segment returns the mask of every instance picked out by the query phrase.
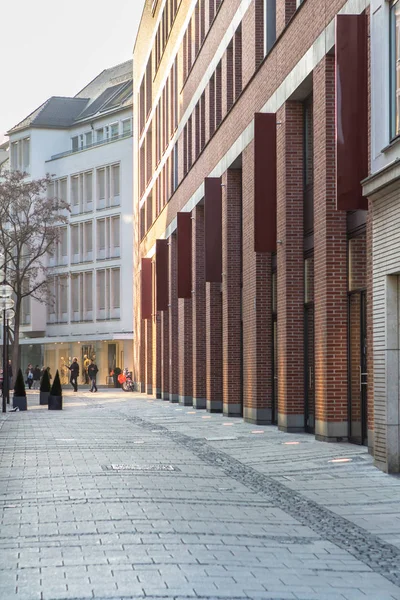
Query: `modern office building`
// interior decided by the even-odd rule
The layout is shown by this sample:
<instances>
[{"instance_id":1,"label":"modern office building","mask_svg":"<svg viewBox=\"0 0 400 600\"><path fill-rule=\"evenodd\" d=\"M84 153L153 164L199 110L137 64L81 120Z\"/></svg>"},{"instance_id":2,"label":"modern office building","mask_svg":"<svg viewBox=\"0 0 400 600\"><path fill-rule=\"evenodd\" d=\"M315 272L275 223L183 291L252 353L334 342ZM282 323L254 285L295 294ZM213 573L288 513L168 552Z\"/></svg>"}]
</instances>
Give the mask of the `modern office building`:
<instances>
[{"instance_id":1,"label":"modern office building","mask_svg":"<svg viewBox=\"0 0 400 600\"><path fill-rule=\"evenodd\" d=\"M361 182L368 175L369 143L368 113L369 103L368 35L370 4L367 0L150 0L146 1L134 52L134 156L135 262L136 291L135 304L135 375L141 390L169 400L262 424L276 423L283 432L312 431L320 441L349 441L374 448L374 418L372 373L371 296L371 226L367 200L363 197Z\"/></svg>"},{"instance_id":2,"label":"modern office building","mask_svg":"<svg viewBox=\"0 0 400 600\"><path fill-rule=\"evenodd\" d=\"M128 61L101 73L74 97L52 97L9 132L11 168L26 171L29 177L39 178L51 173L53 181L48 190L49 196L66 200L70 205L69 223L61 228L57 248L49 258L51 294L46 306L28 298L23 307L21 337L23 367L28 363L49 365L53 374L59 368L63 383L67 382L68 372L64 366L76 355L82 365L85 357L95 357L99 368L99 382L105 384L110 371L117 367L132 366L133 338L133 274L132 143L132 62Z\"/></svg>"},{"instance_id":3,"label":"modern office building","mask_svg":"<svg viewBox=\"0 0 400 600\"><path fill-rule=\"evenodd\" d=\"M400 472L400 406L399 401L400 299L400 110L400 1L374 0L371 5L371 176L364 181L364 193L370 200L373 228L373 301L374 354L375 442L375 462L388 472Z\"/></svg>"}]
</instances>

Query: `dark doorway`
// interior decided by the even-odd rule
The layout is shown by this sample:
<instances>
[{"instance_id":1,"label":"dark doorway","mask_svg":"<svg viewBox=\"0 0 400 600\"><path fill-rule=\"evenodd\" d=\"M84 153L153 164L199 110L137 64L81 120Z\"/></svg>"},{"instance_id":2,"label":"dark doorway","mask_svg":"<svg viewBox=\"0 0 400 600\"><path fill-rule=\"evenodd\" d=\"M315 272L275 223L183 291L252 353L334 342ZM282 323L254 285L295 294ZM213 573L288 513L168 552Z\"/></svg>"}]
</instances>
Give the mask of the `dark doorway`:
<instances>
[{"instance_id":1,"label":"dark doorway","mask_svg":"<svg viewBox=\"0 0 400 600\"><path fill-rule=\"evenodd\" d=\"M363 445L367 445L368 441L367 410L367 334L366 311L366 295L365 291L349 293L349 324L348 333L349 337L348 348L349 355L348 366L349 372L348 376L349 398L348 406L349 440L353 443Z\"/></svg>"}]
</instances>

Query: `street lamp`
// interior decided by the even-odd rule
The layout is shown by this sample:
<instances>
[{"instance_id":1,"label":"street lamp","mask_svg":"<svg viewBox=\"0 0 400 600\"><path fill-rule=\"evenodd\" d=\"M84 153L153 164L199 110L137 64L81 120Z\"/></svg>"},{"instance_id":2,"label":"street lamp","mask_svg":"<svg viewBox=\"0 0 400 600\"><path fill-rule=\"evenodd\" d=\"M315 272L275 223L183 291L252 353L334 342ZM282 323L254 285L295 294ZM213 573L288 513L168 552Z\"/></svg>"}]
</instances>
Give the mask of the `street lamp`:
<instances>
[{"instance_id":1,"label":"street lamp","mask_svg":"<svg viewBox=\"0 0 400 600\"><path fill-rule=\"evenodd\" d=\"M8 329L9 323L13 317L14 300L11 298L13 291L11 287L6 280L6 262L4 256L0 254L0 261L3 261L3 267L1 270L0 275L2 282L0 285L0 320L3 324L3 384L2 407L2 412L6 413L6 404L9 403L9 388L8 365Z\"/></svg>"}]
</instances>

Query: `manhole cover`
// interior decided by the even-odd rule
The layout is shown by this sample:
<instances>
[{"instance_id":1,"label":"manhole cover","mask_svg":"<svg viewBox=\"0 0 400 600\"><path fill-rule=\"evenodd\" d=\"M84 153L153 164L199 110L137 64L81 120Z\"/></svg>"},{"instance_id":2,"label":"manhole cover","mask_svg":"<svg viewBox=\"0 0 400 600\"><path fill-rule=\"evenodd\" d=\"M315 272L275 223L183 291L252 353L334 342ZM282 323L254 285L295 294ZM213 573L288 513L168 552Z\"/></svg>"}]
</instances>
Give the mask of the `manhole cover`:
<instances>
[{"instance_id":1,"label":"manhole cover","mask_svg":"<svg viewBox=\"0 0 400 600\"><path fill-rule=\"evenodd\" d=\"M113 465L103 467L104 470L110 470L118 472L130 471L149 472L156 472L165 471L169 472L174 471L181 471L178 468L171 465L145 465L123 464L111 464Z\"/></svg>"}]
</instances>

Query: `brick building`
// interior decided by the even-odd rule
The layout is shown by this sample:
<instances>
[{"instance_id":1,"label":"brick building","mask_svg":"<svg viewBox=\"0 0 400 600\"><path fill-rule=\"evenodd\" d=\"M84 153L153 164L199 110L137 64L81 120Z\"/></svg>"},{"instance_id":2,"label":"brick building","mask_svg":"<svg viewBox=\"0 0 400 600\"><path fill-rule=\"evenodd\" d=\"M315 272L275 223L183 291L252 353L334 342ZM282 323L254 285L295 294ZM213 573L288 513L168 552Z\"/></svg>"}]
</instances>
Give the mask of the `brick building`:
<instances>
[{"instance_id":1,"label":"brick building","mask_svg":"<svg viewBox=\"0 0 400 600\"><path fill-rule=\"evenodd\" d=\"M361 180L368 175L369 131L368 23L370 2L362 0L146 0L134 52L134 101L136 105L134 134L136 238L135 378L141 390L158 397L262 424L276 423L285 432L307 431L326 441L348 440L374 447L373 389L367 385L367 373L372 371L369 265L370 226L367 200L362 195Z\"/></svg>"}]
</instances>

